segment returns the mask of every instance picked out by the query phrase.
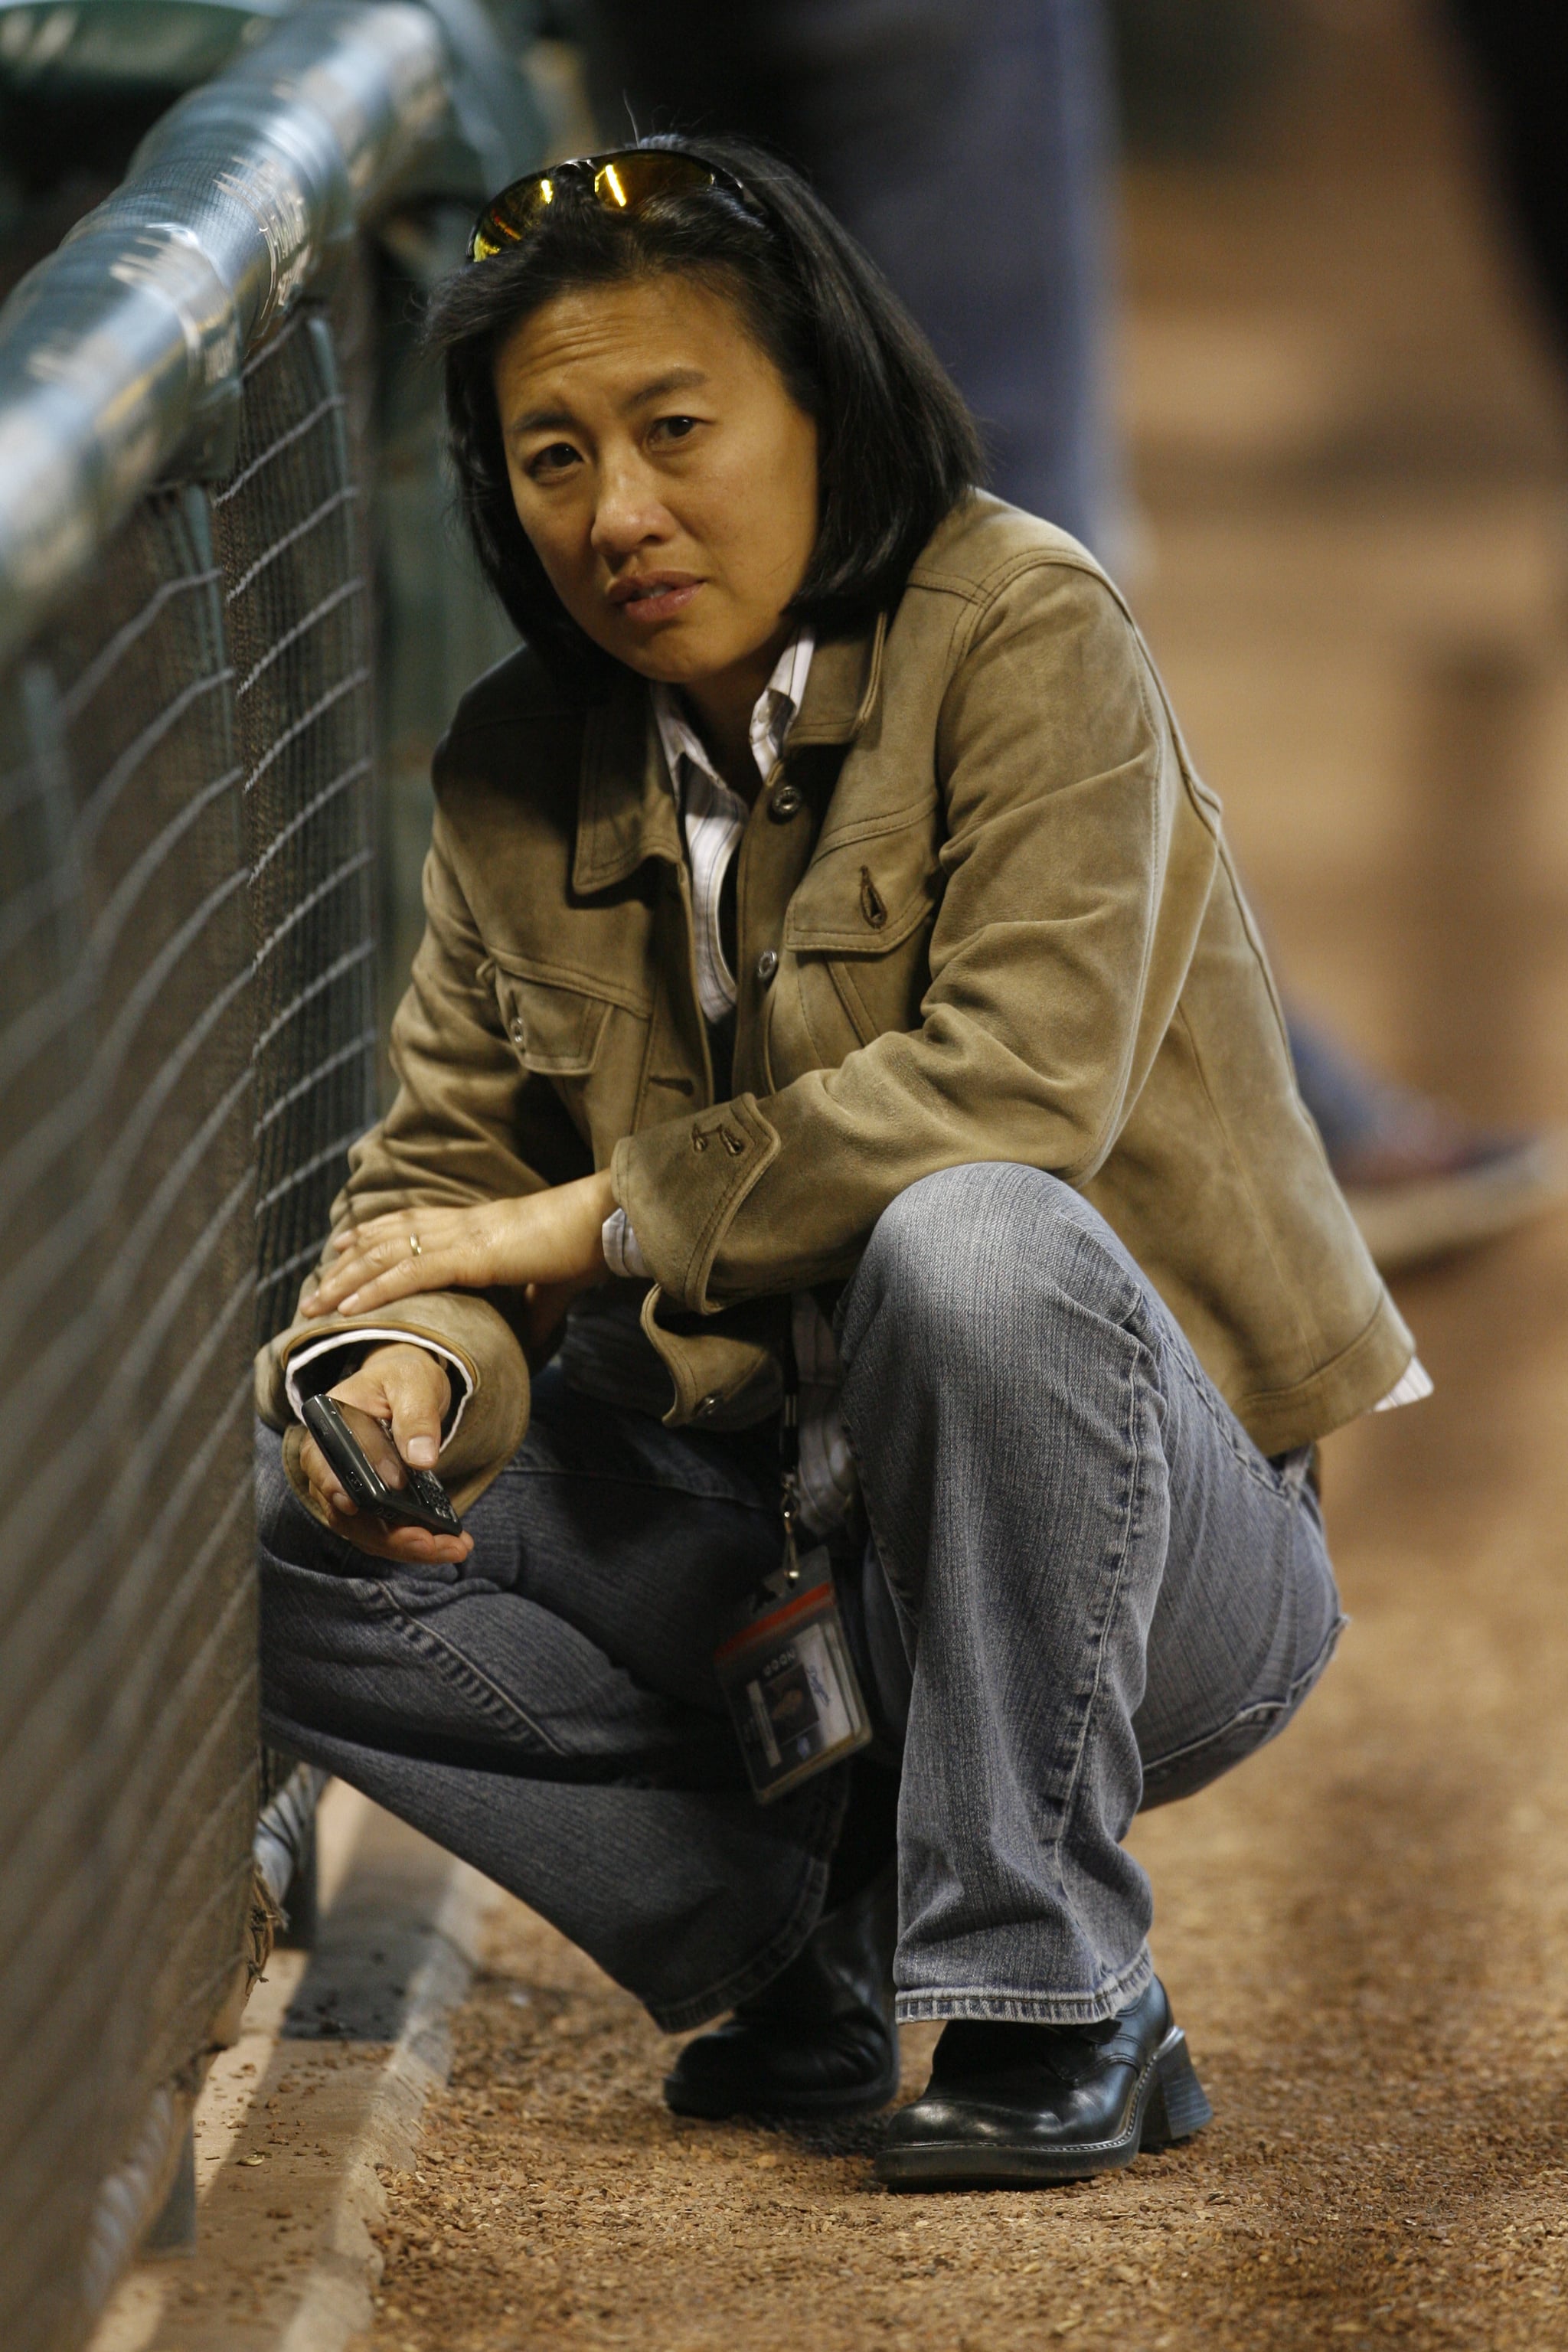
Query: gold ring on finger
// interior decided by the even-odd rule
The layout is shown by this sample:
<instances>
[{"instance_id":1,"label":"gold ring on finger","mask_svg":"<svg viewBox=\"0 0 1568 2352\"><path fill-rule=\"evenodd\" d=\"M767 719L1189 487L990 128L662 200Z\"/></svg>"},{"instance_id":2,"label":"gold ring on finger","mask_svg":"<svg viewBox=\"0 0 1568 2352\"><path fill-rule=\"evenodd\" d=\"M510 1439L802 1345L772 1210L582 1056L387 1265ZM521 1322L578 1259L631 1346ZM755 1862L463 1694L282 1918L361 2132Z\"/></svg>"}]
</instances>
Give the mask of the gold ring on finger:
<instances>
[{"instance_id":1,"label":"gold ring on finger","mask_svg":"<svg viewBox=\"0 0 1568 2352\"><path fill-rule=\"evenodd\" d=\"M409 1246L412 1256L417 1257L422 1255L422 1245L416 1234L410 1234L409 1238Z\"/></svg>"}]
</instances>

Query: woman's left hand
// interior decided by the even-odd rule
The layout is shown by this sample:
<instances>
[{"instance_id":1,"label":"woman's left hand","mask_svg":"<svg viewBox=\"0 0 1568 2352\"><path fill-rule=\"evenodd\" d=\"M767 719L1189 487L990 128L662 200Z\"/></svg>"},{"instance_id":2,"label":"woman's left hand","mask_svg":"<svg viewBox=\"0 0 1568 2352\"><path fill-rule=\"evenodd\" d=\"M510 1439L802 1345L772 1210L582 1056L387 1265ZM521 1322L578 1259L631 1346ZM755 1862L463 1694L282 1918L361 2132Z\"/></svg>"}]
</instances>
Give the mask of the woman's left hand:
<instances>
[{"instance_id":1,"label":"woman's left hand","mask_svg":"<svg viewBox=\"0 0 1568 2352\"><path fill-rule=\"evenodd\" d=\"M463 1209L412 1208L380 1216L333 1237L337 1259L301 1304L305 1316L363 1315L419 1292L461 1287L514 1287L527 1291L541 1311L557 1320L572 1297L605 1276L601 1227L616 1205L608 1171L603 1171L563 1186Z\"/></svg>"}]
</instances>

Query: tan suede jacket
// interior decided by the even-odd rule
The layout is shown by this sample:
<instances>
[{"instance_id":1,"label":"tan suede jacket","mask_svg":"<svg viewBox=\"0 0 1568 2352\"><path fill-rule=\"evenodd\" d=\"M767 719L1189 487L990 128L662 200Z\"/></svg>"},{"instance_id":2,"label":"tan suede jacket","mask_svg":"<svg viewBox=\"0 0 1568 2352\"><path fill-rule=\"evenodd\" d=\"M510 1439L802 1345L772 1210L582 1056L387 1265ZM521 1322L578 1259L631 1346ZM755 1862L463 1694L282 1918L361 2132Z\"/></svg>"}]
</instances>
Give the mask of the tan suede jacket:
<instances>
[{"instance_id":1,"label":"tan suede jacket","mask_svg":"<svg viewBox=\"0 0 1568 2352\"><path fill-rule=\"evenodd\" d=\"M1270 972L1226 852L1218 803L1194 772L1152 663L1118 593L1080 546L1045 523L977 495L937 530L891 618L861 638L820 644L782 761L756 803L738 856L740 982L732 1098L717 1104L696 987L687 869L672 789L643 683L627 672L606 702L575 701L523 650L471 688L436 758L437 811L425 882L428 926L392 1036L399 1091L389 1115L355 1148L334 1223L412 1203L458 1204L520 1193L606 1166L651 1271L642 1326L669 1371L671 1423L722 1413L764 1364L759 1298L847 1276L884 1206L916 1179L948 1165L1001 1159L1049 1170L1093 1202L1152 1282L1248 1433L1270 1454L1304 1444L1371 1407L1399 1381L1414 1347L1361 1242L1298 1094ZM529 1373L502 1296L422 1295L370 1319L441 1341L465 1365L473 1391L442 1469L464 1506L508 1458L527 1427ZM260 1410L280 1427L289 1351L353 1321L296 1322L258 1360Z\"/></svg>"}]
</instances>

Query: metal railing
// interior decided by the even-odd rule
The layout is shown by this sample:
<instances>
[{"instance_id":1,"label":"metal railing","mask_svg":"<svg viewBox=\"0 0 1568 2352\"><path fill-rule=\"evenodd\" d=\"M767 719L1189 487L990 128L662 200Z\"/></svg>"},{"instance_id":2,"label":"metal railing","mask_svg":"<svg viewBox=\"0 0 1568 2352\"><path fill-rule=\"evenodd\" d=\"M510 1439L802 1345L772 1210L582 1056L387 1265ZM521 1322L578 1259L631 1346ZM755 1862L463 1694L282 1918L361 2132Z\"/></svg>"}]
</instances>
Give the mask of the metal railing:
<instances>
[{"instance_id":1,"label":"metal railing","mask_svg":"<svg viewBox=\"0 0 1568 2352\"><path fill-rule=\"evenodd\" d=\"M373 318L362 233L383 207L437 191L469 198L527 159L534 120L467 0L314 0L157 124L127 179L0 310L0 2339L10 2352L70 2352L165 2193L208 2053L233 2031L315 1782L286 1783L257 1839L256 1607L248 1401L251 1348L285 1318L374 1096L374 610L364 509Z\"/></svg>"}]
</instances>

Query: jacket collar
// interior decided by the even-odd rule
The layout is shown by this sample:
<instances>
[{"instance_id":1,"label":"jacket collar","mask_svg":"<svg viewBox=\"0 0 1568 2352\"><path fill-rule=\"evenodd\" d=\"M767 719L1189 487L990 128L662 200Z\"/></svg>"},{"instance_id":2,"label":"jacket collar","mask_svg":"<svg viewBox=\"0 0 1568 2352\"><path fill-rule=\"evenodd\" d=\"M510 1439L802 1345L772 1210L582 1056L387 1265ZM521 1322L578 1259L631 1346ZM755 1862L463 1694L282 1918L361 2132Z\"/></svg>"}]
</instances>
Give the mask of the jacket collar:
<instances>
[{"instance_id":1,"label":"jacket collar","mask_svg":"<svg viewBox=\"0 0 1568 2352\"><path fill-rule=\"evenodd\" d=\"M590 707L581 762L573 886L579 892L595 893L624 882L650 856L679 864L682 855L677 806L646 683L627 671L615 680L605 699ZM814 654L801 709L789 730L788 745L849 743L868 721L879 698L887 618L879 614L874 626L856 635L819 642Z\"/></svg>"},{"instance_id":2,"label":"jacket collar","mask_svg":"<svg viewBox=\"0 0 1568 2352\"><path fill-rule=\"evenodd\" d=\"M574 888L582 893L594 893L625 881L650 856L679 864L681 849L677 809L648 692L644 682L627 671L615 680L605 699L590 707L585 726L580 771L577 828L573 873Z\"/></svg>"},{"instance_id":3,"label":"jacket collar","mask_svg":"<svg viewBox=\"0 0 1568 2352\"><path fill-rule=\"evenodd\" d=\"M873 627L855 635L819 642L815 651L801 709L787 735L788 745L849 743L870 719L880 695L887 616L879 613Z\"/></svg>"}]
</instances>

